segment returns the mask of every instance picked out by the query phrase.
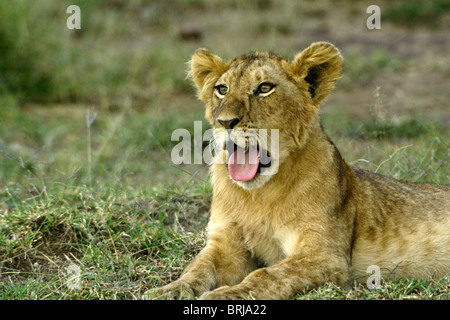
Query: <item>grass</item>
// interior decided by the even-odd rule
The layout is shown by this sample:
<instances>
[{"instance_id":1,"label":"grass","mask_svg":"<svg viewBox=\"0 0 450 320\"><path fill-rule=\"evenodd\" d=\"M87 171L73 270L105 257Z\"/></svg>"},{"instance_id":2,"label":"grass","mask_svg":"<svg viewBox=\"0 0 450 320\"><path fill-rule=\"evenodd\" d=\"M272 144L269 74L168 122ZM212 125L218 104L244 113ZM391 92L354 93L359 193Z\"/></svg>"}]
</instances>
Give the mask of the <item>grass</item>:
<instances>
[{"instance_id":1,"label":"grass","mask_svg":"<svg viewBox=\"0 0 450 320\"><path fill-rule=\"evenodd\" d=\"M176 143L169 138L175 128L186 128L193 134L193 121L203 119L203 110L185 76L185 63L198 46L210 47L230 59L236 54L256 49L275 49L292 55L302 47L298 35L327 29L327 2L309 5L290 0L279 4L269 0L254 2L235 2L236 6L208 0L152 1L70 1L54 2L35 0L0 5L0 299L138 299L146 289L175 280L186 265L203 247L211 194L207 168L195 165L174 166L170 160L170 151ZM383 89L389 87L390 74L402 75L406 79L417 72L433 72L440 77L440 65L446 65L446 55L433 57L435 64L419 63L423 57L404 58L382 47L363 56L353 42L346 54L344 77L337 90L346 94L344 101L332 96L323 112L324 127L349 163L401 179L419 182L449 183L449 131L446 116L446 91L437 91L420 108L434 107L433 111L409 112L387 108L371 92L374 83L383 78ZM360 285L350 288L339 288L329 284L295 298L304 299L449 299L449 279L386 281L380 289L370 290ZM82 14L82 29L74 32L65 29L66 9L69 4L79 4ZM184 21L193 21L202 40L179 39ZM407 90L404 103L414 105L419 92ZM364 115L353 116L353 108L365 109ZM428 82L420 84L423 90L433 89ZM354 101L362 97L364 101L357 106ZM219 19L216 13L217 7L222 11ZM226 33L223 28L224 22L230 29ZM315 19L309 21L306 15L314 15ZM203 131L209 126L203 121Z\"/></svg>"},{"instance_id":2,"label":"grass","mask_svg":"<svg viewBox=\"0 0 450 320\"><path fill-rule=\"evenodd\" d=\"M378 48L368 55L363 55L357 50L351 50L345 55L344 64L344 72L342 80L337 86L349 87L353 86L355 82L362 84L371 84L378 76L384 72L396 72L400 71L406 67L405 61L391 55L383 48Z\"/></svg>"},{"instance_id":3,"label":"grass","mask_svg":"<svg viewBox=\"0 0 450 320\"><path fill-rule=\"evenodd\" d=\"M159 29L159 24L153 20L149 20L148 24L142 24L138 11L143 8L149 11L148 6L152 4L141 0L130 3L123 1L116 1L118 8L108 8L107 2L101 0L89 1L84 0L51 2L41 0L33 1L21 0L10 6L5 3L0 4L0 93L14 94L21 102L29 102L52 103L61 101L75 103L83 102L94 103L101 106L122 104L131 98L135 104L143 105L143 100L148 103L149 95L156 94L161 95L186 90L186 84L184 80L184 70L179 68L188 58L191 50L183 50L168 54L167 46L171 46L171 42L147 43L129 43L129 37L138 31L142 26ZM65 9L72 4L78 5L82 13L82 24L80 30L68 30L65 23L68 16ZM127 18L124 22L121 11ZM45 18L46 24L39 23ZM133 17L138 15L137 22ZM151 85L158 82L157 87ZM164 6L160 2L158 7Z\"/></svg>"}]
</instances>

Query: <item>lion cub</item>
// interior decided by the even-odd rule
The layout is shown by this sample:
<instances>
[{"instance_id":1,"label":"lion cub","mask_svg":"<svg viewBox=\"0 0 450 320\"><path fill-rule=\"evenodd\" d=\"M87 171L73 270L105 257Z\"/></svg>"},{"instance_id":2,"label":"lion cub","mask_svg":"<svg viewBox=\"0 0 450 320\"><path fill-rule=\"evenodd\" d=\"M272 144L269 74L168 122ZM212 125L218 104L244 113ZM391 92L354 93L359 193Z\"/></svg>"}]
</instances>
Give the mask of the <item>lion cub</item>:
<instances>
[{"instance_id":1,"label":"lion cub","mask_svg":"<svg viewBox=\"0 0 450 320\"><path fill-rule=\"evenodd\" d=\"M206 49L200 49L195 52L190 63L190 75L198 90L199 97L206 105L206 117L213 126L216 149L215 161L211 166L213 195L207 245L184 271L180 279L146 294L156 298L188 298L198 296L204 299L283 299L330 281L342 286L366 274L368 266L379 266L383 278L406 277L417 278L442 276L450 272L450 187L442 185L418 184L404 182L348 166L319 123L319 105L330 92L341 73L343 60L339 51L329 43L317 42L298 54L292 61L269 52L253 52L230 61L223 60ZM263 129L265 143L259 143Z\"/></svg>"}]
</instances>

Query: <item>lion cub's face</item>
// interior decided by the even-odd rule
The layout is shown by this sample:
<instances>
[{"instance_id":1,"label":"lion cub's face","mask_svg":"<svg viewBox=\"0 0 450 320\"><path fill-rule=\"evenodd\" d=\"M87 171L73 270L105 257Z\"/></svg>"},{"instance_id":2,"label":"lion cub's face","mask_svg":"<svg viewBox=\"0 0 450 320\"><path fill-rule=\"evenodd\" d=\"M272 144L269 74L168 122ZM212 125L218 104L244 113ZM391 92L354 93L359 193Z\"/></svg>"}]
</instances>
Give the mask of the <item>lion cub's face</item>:
<instances>
[{"instance_id":1,"label":"lion cub's face","mask_svg":"<svg viewBox=\"0 0 450 320\"><path fill-rule=\"evenodd\" d=\"M342 66L342 57L335 47L327 43L315 43L298 54L292 61L268 52L254 52L226 62L206 49L198 49L193 56L189 73L197 87L200 99L206 103L206 117L214 127L214 139L220 150L216 157L216 163L226 166L231 179L246 190L261 187L275 175L285 159L293 152L301 150L308 138L308 132L317 125L318 105L332 89L341 72Z\"/></svg>"}]
</instances>

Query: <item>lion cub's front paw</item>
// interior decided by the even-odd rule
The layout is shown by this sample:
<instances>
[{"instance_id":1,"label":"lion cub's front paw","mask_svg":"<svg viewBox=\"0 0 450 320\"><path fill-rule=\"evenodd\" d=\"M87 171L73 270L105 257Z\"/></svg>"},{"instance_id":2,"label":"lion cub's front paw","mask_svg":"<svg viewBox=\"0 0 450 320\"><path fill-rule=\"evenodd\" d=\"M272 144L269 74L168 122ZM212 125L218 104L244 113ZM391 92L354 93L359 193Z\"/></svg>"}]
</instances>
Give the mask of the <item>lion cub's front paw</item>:
<instances>
[{"instance_id":1,"label":"lion cub's front paw","mask_svg":"<svg viewBox=\"0 0 450 320\"><path fill-rule=\"evenodd\" d=\"M177 280L165 286L152 289L147 291L143 294L142 299L147 300L167 300L186 299L190 299L194 298L194 293L188 284L180 281L181 280Z\"/></svg>"}]
</instances>

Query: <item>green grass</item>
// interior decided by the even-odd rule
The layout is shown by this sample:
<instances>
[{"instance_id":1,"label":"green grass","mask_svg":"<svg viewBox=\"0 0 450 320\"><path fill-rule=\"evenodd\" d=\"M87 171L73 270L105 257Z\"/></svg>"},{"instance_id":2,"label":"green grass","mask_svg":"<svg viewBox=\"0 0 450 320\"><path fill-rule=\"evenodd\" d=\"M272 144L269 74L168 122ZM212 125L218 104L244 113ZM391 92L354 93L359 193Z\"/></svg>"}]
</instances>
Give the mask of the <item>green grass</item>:
<instances>
[{"instance_id":1,"label":"green grass","mask_svg":"<svg viewBox=\"0 0 450 320\"><path fill-rule=\"evenodd\" d=\"M101 106L122 104L131 99L134 104L141 106L148 102L152 94L162 95L187 90L187 86L184 80L184 68L178 68L186 62L192 50L181 49L172 52L166 48L173 46L170 40L156 43L132 42L128 40L142 28L142 22L133 18L139 10L147 8L149 3L138 1L129 2L121 0L115 2L118 8L109 8L107 2L102 0L90 1L83 0L58 2L41 0L34 1L20 0L11 5L4 2L0 3L0 94L13 94L23 102L55 103L61 101L75 103L94 103ZM79 5L81 12L82 22L80 30L67 30L66 25L66 8L73 4ZM150 19L144 27L159 28L156 19ZM162 12L155 17L166 14ZM161 3L157 7L165 7ZM123 23L124 15L127 19ZM46 23L41 23L44 18Z\"/></svg>"},{"instance_id":2,"label":"green grass","mask_svg":"<svg viewBox=\"0 0 450 320\"><path fill-rule=\"evenodd\" d=\"M366 55L357 50L350 50L345 55L343 77L337 84L337 88L342 86L345 88L354 86L355 82L362 84L371 84L381 74L385 72L391 73L392 72L398 72L405 69L406 65L405 61L397 57L390 55L383 47L375 49L371 54Z\"/></svg>"},{"instance_id":3,"label":"green grass","mask_svg":"<svg viewBox=\"0 0 450 320\"><path fill-rule=\"evenodd\" d=\"M317 19L307 21L307 14L325 19L327 2L306 6L298 1L286 2L278 8L274 1L236 2L236 6L214 1L195 0L165 1L30 1L22 0L0 5L0 299L137 299L149 288L175 280L204 245L211 195L207 167L194 165L174 166L169 154L176 143L170 139L172 130L183 127L193 133L193 122L203 119L203 109L185 75L186 62L197 47L204 46L228 57L252 50L269 48L293 55L299 50L299 34L308 34L308 22L316 26ZM351 47L345 58L344 77L336 89L347 95L345 102L330 99L329 108L323 111L323 125L349 163L400 179L421 182L449 183L449 131L445 116L447 105L429 115L425 104L421 112L395 115L396 110L373 110L367 105L352 106L355 94L367 97L370 104L380 104L371 95L371 86L382 75L387 87L392 73L408 76L411 66L429 68L419 60L401 58L385 49L377 49L366 55ZM340 288L329 284L295 298L304 299L449 299L449 279L386 282L381 289L369 290L360 285L350 288ZM82 30L72 32L65 28L66 6L77 3L82 11ZM198 21L203 41L180 40L178 33L184 21ZM365 116L351 117L352 108L340 109L346 105L367 110ZM414 104L417 92L408 91L405 104ZM444 52L429 69L444 65L446 57ZM86 120L89 111L97 114L88 131ZM446 101L446 92L439 92L440 99L430 102ZM223 21L215 14L218 7L223 14ZM231 30L224 32L224 21ZM78 272L80 277L73 279L73 272ZM203 130L209 128L203 120Z\"/></svg>"},{"instance_id":4,"label":"green grass","mask_svg":"<svg viewBox=\"0 0 450 320\"><path fill-rule=\"evenodd\" d=\"M6 299L134 299L139 297L145 287L155 284L160 277L165 278L168 266L183 263L198 251L202 240L184 230L198 231L198 225L192 225L191 220L204 222L209 199L204 190L165 190L130 192L126 193L122 190L104 190L97 192L81 187L59 190L60 186L46 186L45 191L10 189L2 190L1 199L3 214L0 223L0 260L1 264L0 297ZM77 288L71 288L67 268L72 264L80 268L80 280Z\"/></svg>"},{"instance_id":5,"label":"green grass","mask_svg":"<svg viewBox=\"0 0 450 320\"><path fill-rule=\"evenodd\" d=\"M380 288L369 289L363 284L358 284L351 288L342 288L330 283L313 290L303 295L296 296L296 299L301 300L354 300L448 300L450 297L450 279L446 279L430 280L409 280L407 279L395 281L383 281Z\"/></svg>"}]
</instances>

